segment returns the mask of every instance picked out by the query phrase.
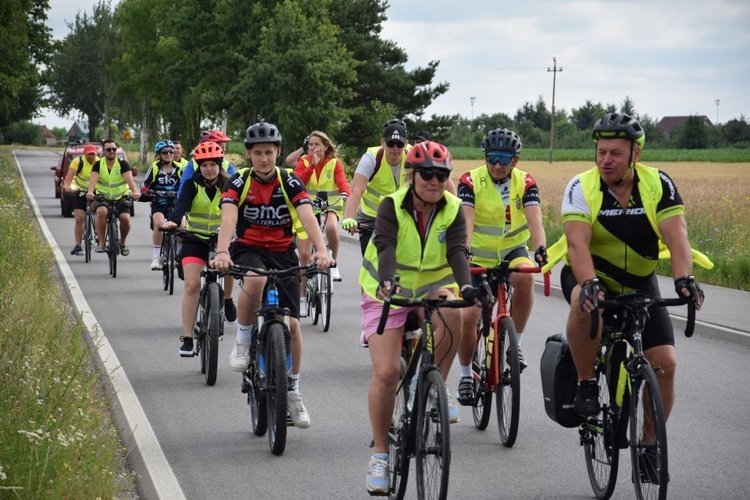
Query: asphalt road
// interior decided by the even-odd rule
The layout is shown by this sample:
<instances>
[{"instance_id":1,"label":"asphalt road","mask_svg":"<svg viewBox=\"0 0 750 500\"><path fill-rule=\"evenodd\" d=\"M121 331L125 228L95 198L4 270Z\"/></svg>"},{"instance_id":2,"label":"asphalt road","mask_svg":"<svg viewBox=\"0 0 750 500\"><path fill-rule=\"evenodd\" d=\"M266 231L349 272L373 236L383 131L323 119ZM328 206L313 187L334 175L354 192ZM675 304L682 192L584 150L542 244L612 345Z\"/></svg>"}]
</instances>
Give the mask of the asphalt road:
<instances>
[{"instance_id":1,"label":"asphalt road","mask_svg":"<svg viewBox=\"0 0 750 500\"><path fill-rule=\"evenodd\" d=\"M134 437L149 425L128 429L124 416L140 407L158 442L156 449L130 450L129 459L139 475L138 491L142 498L186 498L197 499L218 498L339 499L368 498L364 488L364 473L369 456L370 430L365 399L371 371L368 352L358 346L360 316L357 277L360 262L359 245L343 243L339 259L343 282L334 285L332 328L326 334L308 319L302 319L305 346L300 387L313 424L306 431L290 427L286 451L280 458L270 453L266 438L252 435L249 408L240 389L240 375L228 370L228 357L236 331L230 325L220 346L220 368L216 385L208 388L199 369L199 360L179 358L181 281L176 284L174 297L162 291L160 274L150 271L151 247L146 204L137 204L133 230L129 239L130 257L118 259L118 278L109 277L106 257L95 253L91 264L68 254L73 245L73 220L60 217L59 201L53 197L51 165L57 161L56 154L38 151L16 151L18 162L42 216L77 284L120 363L116 376L125 374L136 396L115 400L124 442L133 449ZM546 337L563 330L567 306L561 298L538 296L523 346L529 365L522 378L522 420L516 445L511 449L501 446L494 418L486 431L475 430L469 408L462 408L461 421L451 427L452 460L450 498L578 499L592 497L577 431L557 426L544 412L538 365ZM670 498L747 498L750 487L750 424L747 417L750 406L750 353L746 344L696 334L691 340L677 332L678 366L676 405L669 424ZM613 499L633 498L628 454L622 456L618 485ZM168 466L147 468L162 452ZM455 393L457 365L448 382ZM411 483L408 498L416 498L416 487ZM749 305L740 301L733 306L738 310Z\"/></svg>"}]
</instances>

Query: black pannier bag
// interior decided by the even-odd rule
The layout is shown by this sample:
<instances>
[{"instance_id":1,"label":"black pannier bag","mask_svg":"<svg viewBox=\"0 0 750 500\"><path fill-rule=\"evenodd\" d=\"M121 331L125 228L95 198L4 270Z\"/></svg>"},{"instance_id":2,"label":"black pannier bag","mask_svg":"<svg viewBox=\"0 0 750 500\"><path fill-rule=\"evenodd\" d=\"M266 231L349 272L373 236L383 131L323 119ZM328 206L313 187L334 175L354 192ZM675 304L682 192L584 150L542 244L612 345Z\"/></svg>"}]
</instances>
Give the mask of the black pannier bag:
<instances>
[{"instance_id":1,"label":"black pannier bag","mask_svg":"<svg viewBox=\"0 0 750 500\"><path fill-rule=\"evenodd\" d=\"M559 333L547 338L541 360L541 376L545 410L550 418L564 427L572 428L579 426L585 418L574 411L574 402L577 384L577 373L565 334Z\"/></svg>"}]
</instances>

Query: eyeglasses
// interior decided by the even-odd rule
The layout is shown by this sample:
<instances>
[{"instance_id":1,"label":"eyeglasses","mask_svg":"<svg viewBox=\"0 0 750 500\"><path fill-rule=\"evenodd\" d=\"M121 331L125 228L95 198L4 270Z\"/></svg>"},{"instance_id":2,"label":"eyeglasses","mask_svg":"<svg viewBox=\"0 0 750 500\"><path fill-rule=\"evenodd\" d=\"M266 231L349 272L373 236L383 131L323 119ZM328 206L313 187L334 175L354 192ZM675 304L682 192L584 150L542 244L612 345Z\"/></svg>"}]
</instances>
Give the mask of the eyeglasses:
<instances>
[{"instance_id":1,"label":"eyeglasses","mask_svg":"<svg viewBox=\"0 0 750 500\"><path fill-rule=\"evenodd\" d=\"M492 152L486 155L486 161L488 165L495 165L499 163L502 167L506 167L511 164L513 160L516 156L514 153L499 151L500 152Z\"/></svg>"},{"instance_id":2,"label":"eyeglasses","mask_svg":"<svg viewBox=\"0 0 750 500\"><path fill-rule=\"evenodd\" d=\"M431 181L435 176L439 182L446 182L450 176L450 172L442 169L438 170L418 169L418 171L423 180L427 181Z\"/></svg>"},{"instance_id":3,"label":"eyeglasses","mask_svg":"<svg viewBox=\"0 0 750 500\"><path fill-rule=\"evenodd\" d=\"M161 153L159 154L170 155L174 154L174 150L163 150L159 152Z\"/></svg>"},{"instance_id":4,"label":"eyeglasses","mask_svg":"<svg viewBox=\"0 0 750 500\"><path fill-rule=\"evenodd\" d=\"M104 150L107 152L116 152L117 150L117 148L105 148Z\"/></svg>"},{"instance_id":5,"label":"eyeglasses","mask_svg":"<svg viewBox=\"0 0 750 500\"><path fill-rule=\"evenodd\" d=\"M398 141L394 140L390 140L392 141L387 141L386 144L388 148L392 148L397 146L397 147L401 148L405 147L405 143L403 142Z\"/></svg>"}]
</instances>

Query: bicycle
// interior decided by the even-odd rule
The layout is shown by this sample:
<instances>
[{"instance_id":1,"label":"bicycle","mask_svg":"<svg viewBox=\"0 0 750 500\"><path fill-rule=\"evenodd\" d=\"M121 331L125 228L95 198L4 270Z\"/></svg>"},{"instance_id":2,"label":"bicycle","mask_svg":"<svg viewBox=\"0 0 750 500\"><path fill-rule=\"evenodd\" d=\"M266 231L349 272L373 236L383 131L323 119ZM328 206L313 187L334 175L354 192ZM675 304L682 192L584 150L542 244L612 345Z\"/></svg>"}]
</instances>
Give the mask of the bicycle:
<instances>
[{"instance_id":1,"label":"bicycle","mask_svg":"<svg viewBox=\"0 0 750 500\"><path fill-rule=\"evenodd\" d=\"M497 423L502 444L507 447L511 447L515 444L519 425L521 388L520 377L521 372L516 327L510 315L513 290L511 284L511 274L516 273L541 273L541 267L510 267L506 260L495 267L471 267L471 274L482 274L483 285L487 286L486 292L492 294L489 283L497 284L496 294L491 317L488 309L483 309L481 321L477 326L477 343L472 362L474 385L474 400L471 404L475 427L480 430L485 430L488 426L492 405L492 396L494 392L497 408ZM550 273L544 273L544 296L550 296Z\"/></svg>"},{"instance_id":2,"label":"bicycle","mask_svg":"<svg viewBox=\"0 0 750 500\"><path fill-rule=\"evenodd\" d=\"M313 325L317 325L319 320L321 320L321 326L324 332L328 332L330 327L331 307L331 301L333 293L333 281L329 271L324 272L319 272L313 277L308 276L305 288L305 295ZM328 207L346 199L343 195L338 197L329 203L326 192L319 192L312 203L321 229L326 246L329 244L326 236L326 213L333 210Z\"/></svg>"},{"instance_id":3,"label":"bicycle","mask_svg":"<svg viewBox=\"0 0 750 500\"><path fill-rule=\"evenodd\" d=\"M250 407L253 432L257 437L268 433L268 441L271 452L276 455L282 455L285 449L288 425L293 425L287 415L287 393L292 387L291 372L292 368L290 322L290 309L279 306L278 287L286 279L292 278L302 272L313 272L316 268L315 264L296 266L282 270L257 268L234 264L227 273L235 277L242 284L243 280L254 278L245 273L250 272L256 275L268 278L263 294L262 304L257 310L257 320L251 331L250 360L248 368L242 375L241 392L247 395L247 402Z\"/></svg>"},{"instance_id":4,"label":"bicycle","mask_svg":"<svg viewBox=\"0 0 750 500\"><path fill-rule=\"evenodd\" d=\"M109 264L109 274L115 279L117 275L117 257L121 250L121 246L119 234L119 227L118 222L120 213L116 205L117 200L110 200L100 195L96 195L94 199L100 202L106 202L107 206L107 213L106 217L107 225L105 236L105 250L108 256ZM121 199L132 202L132 199L129 195Z\"/></svg>"},{"instance_id":5,"label":"bicycle","mask_svg":"<svg viewBox=\"0 0 750 500\"><path fill-rule=\"evenodd\" d=\"M162 279L163 289L169 292L169 296L174 294L174 281L177 256L177 244L176 237L173 233L165 232L162 242L159 259L162 265ZM176 191L160 191L149 191L147 194L151 196L158 195L162 197L166 200L165 221L169 216L174 207L177 195Z\"/></svg>"},{"instance_id":6,"label":"bicycle","mask_svg":"<svg viewBox=\"0 0 750 500\"><path fill-rule=\"evenodd\" d=\"M193 355L200 358L201 373L205 374L206 384L210 386L214 385L217 378L219 342L223 339L224 327L223 315L224 301L223 273L210 267L209 263L214 260L217 234L212 234L208 240L201 238L182 228L178 228L165 231L165 236L179 237L184 240L205 243L209 248L209 255L201 274L201 286L199 296L199 305L193 328L194 344L194 350Z\"/></svg>"},{"instance_id":7,"label":"bicycle","mask_svg":"<svg viewBox=\"0 0 750 500\"><path fill-rule=\"evenodd\" d=\"M580 443L584 448L588 477L596 497L603 500L609 499L614 492L619 464L619 450L629 447L631 452L632 475L636 496L639 500L666 498L669 478L666 425L660 390L655 372L660 367L652 365L643 353L642 334L649 316L648 307L665 307L689 304L685 336L692 337L695 318L695 304L686 297L667 299L633 292L616 295L611 299L601 300L593 296L594 307L604 309L602 335L596 358L596 377L600 390L600 412L595 416L587 417L579 427ZM595 309L592 313L591 339L596 338L600 313ZM645 443L642 434L643 428L654 433L655 443Z\"/></svg>"},{"instance_id":8,"label":"bicycle","mask_svg":"<svg viewBox=\"0 0 750 500\"><path fill-rule=\"evenodd\" d=\"M86 206L84 218L83 246L84 246L85 263L89 263L91 261L92 247L96 238L97 240L94 222L94 214L92 211L90 202L86 201Z\"/></svg>"},{"instance_id":9,"label":"bicycle","mask_svg":"<svg viewBox=\"0 0 750 500\"><path fill-rule=\"evenodd\" d=\"M446 388L441 373L434 360L434 334L432 314L442 308L460 308L474 306L474 302L461 299L448 300L443 297L416 299L397 298L393 296L398 287L399 275L395 275L392 281L391 288L385 300L377 334L383 334L390 306L421 307L424 312L422 330L408 363L402 358L400 379L397 386L396 402L388 434L388 445L390 478L389 497L399 499L404 498L409 472L409 464L412 457L416 459L417 488L418 498L447 498L451 457L450 440L450 428Z\"/></svg>"}]
</instances>

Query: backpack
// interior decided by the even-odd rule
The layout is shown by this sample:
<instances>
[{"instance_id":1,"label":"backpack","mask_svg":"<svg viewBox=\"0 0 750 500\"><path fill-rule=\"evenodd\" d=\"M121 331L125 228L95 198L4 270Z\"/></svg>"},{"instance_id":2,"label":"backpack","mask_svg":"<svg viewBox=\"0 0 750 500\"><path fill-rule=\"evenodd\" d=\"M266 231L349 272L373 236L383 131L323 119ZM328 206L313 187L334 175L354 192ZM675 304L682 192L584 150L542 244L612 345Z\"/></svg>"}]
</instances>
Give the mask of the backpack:
<instances>
[{"instance_id":1,"label":"backpack","mask_svg":"<svg viewBox=\"0 0 750 500\"><path fill-rule=\"evenodd\" d=\"M567 340L564 334L560 333L547 338L541 360L541 370L542 387L545 409L550 418L564 427L573 428L583 423L584 418L574 410L574 402L577 385L577 371L572 358Z\"/></svg>"}]
</instances>

